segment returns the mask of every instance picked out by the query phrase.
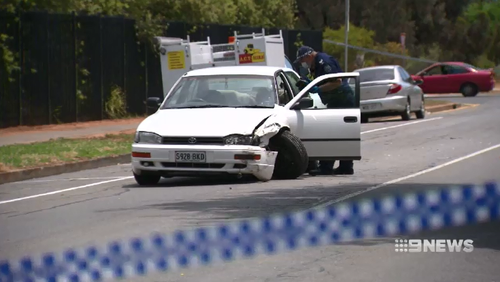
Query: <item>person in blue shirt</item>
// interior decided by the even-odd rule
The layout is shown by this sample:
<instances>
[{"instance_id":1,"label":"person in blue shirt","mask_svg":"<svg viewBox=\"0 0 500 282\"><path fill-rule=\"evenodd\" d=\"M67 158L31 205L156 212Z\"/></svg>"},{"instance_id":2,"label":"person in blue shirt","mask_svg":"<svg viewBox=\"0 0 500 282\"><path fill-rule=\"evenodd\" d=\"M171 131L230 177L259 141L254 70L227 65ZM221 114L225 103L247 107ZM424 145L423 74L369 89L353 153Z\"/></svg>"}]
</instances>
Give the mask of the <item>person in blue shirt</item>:
<instances>
[{"instance_id":1,"label":"person in blue shirt","mask_svg":"<svg viewBox=\"0 0 500 282\"><path fill-rule=\"evenodd\" d=\"M314 93L318 93L323 103L330 109L337 108L352 108L355 104L355 96L353 90L349 85L347 79L340 79L336 81L329 80L311 88L310 92ZM337 60L325 53L317 52L308 46L303 46L298 49L296 63L300 63L302 67L309 69L314 79L326 74L343 72ZM318 174L323 175L339 174L340 175L352 175L354 172L353 165L353 161L341 160L338 168L334 169L335 161L319 161L319 168L315 162L310 162L308 170L310 175L314 175ZM302 77L297 86L303 88L312 80Z\"/></svg>"}]
</instances>

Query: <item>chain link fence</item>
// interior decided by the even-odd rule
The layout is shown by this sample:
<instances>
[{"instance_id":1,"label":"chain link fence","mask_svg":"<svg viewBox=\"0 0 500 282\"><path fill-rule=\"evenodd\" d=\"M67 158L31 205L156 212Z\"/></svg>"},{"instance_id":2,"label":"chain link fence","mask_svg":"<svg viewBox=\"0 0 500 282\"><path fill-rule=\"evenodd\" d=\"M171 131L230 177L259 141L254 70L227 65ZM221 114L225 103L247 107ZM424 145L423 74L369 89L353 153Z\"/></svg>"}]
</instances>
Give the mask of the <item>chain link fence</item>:
<instances>
[{"instance_id":1,"label":"chain link fence","mask_svg":"<svg viewBox=\"0 0 500 282\"><path fill-rule=\"evenodd\" d=\"M381 50L364 48L347 44L348 49L348 57L349 69L346 71L353 71L360 68L373 66L386 65L399 65L403 67L411 74L415 74L419 71L438 61L411 57L403 53L398 43L388 43L389 48L392 52ZM344 52L345 44L340 42L324 39L323 41L324 49L329 50L329 53L339 59L339 63L343 66L345 65L345 57ZM401 50L399 54L393 51L396 50Z\"/></svg>"}]
</instances>

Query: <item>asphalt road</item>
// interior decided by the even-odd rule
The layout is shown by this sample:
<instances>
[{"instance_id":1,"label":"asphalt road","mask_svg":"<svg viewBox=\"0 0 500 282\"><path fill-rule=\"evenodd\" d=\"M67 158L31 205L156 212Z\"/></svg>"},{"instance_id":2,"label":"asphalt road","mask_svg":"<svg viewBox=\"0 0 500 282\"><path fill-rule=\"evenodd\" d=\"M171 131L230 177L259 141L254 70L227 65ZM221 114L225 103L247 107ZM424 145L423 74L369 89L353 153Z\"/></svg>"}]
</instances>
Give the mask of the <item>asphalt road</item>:
<instances>
[{"instance_id":1,"label":"asphalt road","mask_svg":"<svg viewBox=\"0 0 500 282\"><path fill-rule=\"evenodd\" d=\"M406 192L455 184L480 183L493 180L500 181L500 124L498 120L500 96L490 95L469 101L480 103L477 107L431 115L424 120L377 122L362 125L362 161L355 163L356 175L332 177L318 176L289 181L272 181L265 183L219 179L212 180L180 178L166 179L157 187L136 187L128 165L115 166L9 184L0 185L0 257L8 259L95 243L103 243L115 239L146 235L152 232L171 232L177 229L211 225L218 222L266 215L273 213L329 205L343 199L354 200L377 197L387 193ZM500 224L496 222L412 235L412 238L474 239L475 250L471 253L395 253L394 248L394 237L371 241L364 240L345 244L304 250L201 268L131 279L126 281L385 281L444 281L465 282L500 281ZM394 180L394 184L371 190L374 186ZM413 177L414 173L427 172ZM481 154L472 155L482 150Z\"/></svg>"}]
</instances>

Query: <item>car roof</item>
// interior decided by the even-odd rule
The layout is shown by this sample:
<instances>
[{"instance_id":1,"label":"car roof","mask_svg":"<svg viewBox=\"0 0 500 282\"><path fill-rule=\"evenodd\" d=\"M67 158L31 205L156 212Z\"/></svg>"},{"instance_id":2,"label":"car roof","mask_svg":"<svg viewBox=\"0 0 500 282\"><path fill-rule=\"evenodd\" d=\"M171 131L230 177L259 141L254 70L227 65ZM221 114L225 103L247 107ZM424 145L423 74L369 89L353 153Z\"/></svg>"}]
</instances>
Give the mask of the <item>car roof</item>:
<instances>
[{"instance_id":1,"label":"car roof","mask_svg":"<svg viewBox=\"0 0 500 282\"><path fill-rule=\"evenodd\" d=\"M186 77L195 76L220 75L254 75L273 76L279 70L290 70L284 67L262 66L226 66L224 67L211 67L195 70L190 71L185 74Z\"/></svg>"},{"instance_id":2,"label":"car roof","mask_svg":"<svg viewBox=\"0 0 500 282\"><path fill-rule=\"evenodd\" d=\"M363 68L357 69L356 68L355 72L360 71L366 70L381 69L393 69L399 66L397 65L384 65L382 66L376 66Z\"/></svg>"},{"instance_id":3,"label":"car roof","mask_svg":"<svg viewBox=\"0 0 500 282\"><path fill-rule=\"evenodd\" d=\"M456 65L463 66L466 64L462 62L442 62L441 64Z\"/></svg>"}]
</instances>

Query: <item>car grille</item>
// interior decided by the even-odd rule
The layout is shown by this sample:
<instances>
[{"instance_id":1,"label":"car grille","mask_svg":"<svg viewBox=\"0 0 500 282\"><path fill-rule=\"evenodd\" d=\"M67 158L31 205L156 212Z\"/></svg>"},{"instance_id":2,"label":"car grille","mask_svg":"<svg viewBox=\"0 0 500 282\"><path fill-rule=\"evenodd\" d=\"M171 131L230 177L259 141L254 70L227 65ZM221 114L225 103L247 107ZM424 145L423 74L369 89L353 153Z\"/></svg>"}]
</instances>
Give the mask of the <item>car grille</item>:
<instances>
[{"instance_id":1,"label":"car grille","mask_svg":"<svg viewBox=\"0 0 500 282\"><path fill-rule=\"evenodd\" d=\"M174 168L214 168L219 169L225 166L225 164L221 163L184 163L166 162L162 162L163 167Z\"/></svg>"},{"instance_id":2,"label":"car grille","mask_svg":"<svg viewBox=\"0 0 500 282\"><path fill-rule=\"evenodd\" d=\"M163 137L162 140L162 144L184 145L223 145L223 138L219 137Z\"/></svg>"}]
</instances>

